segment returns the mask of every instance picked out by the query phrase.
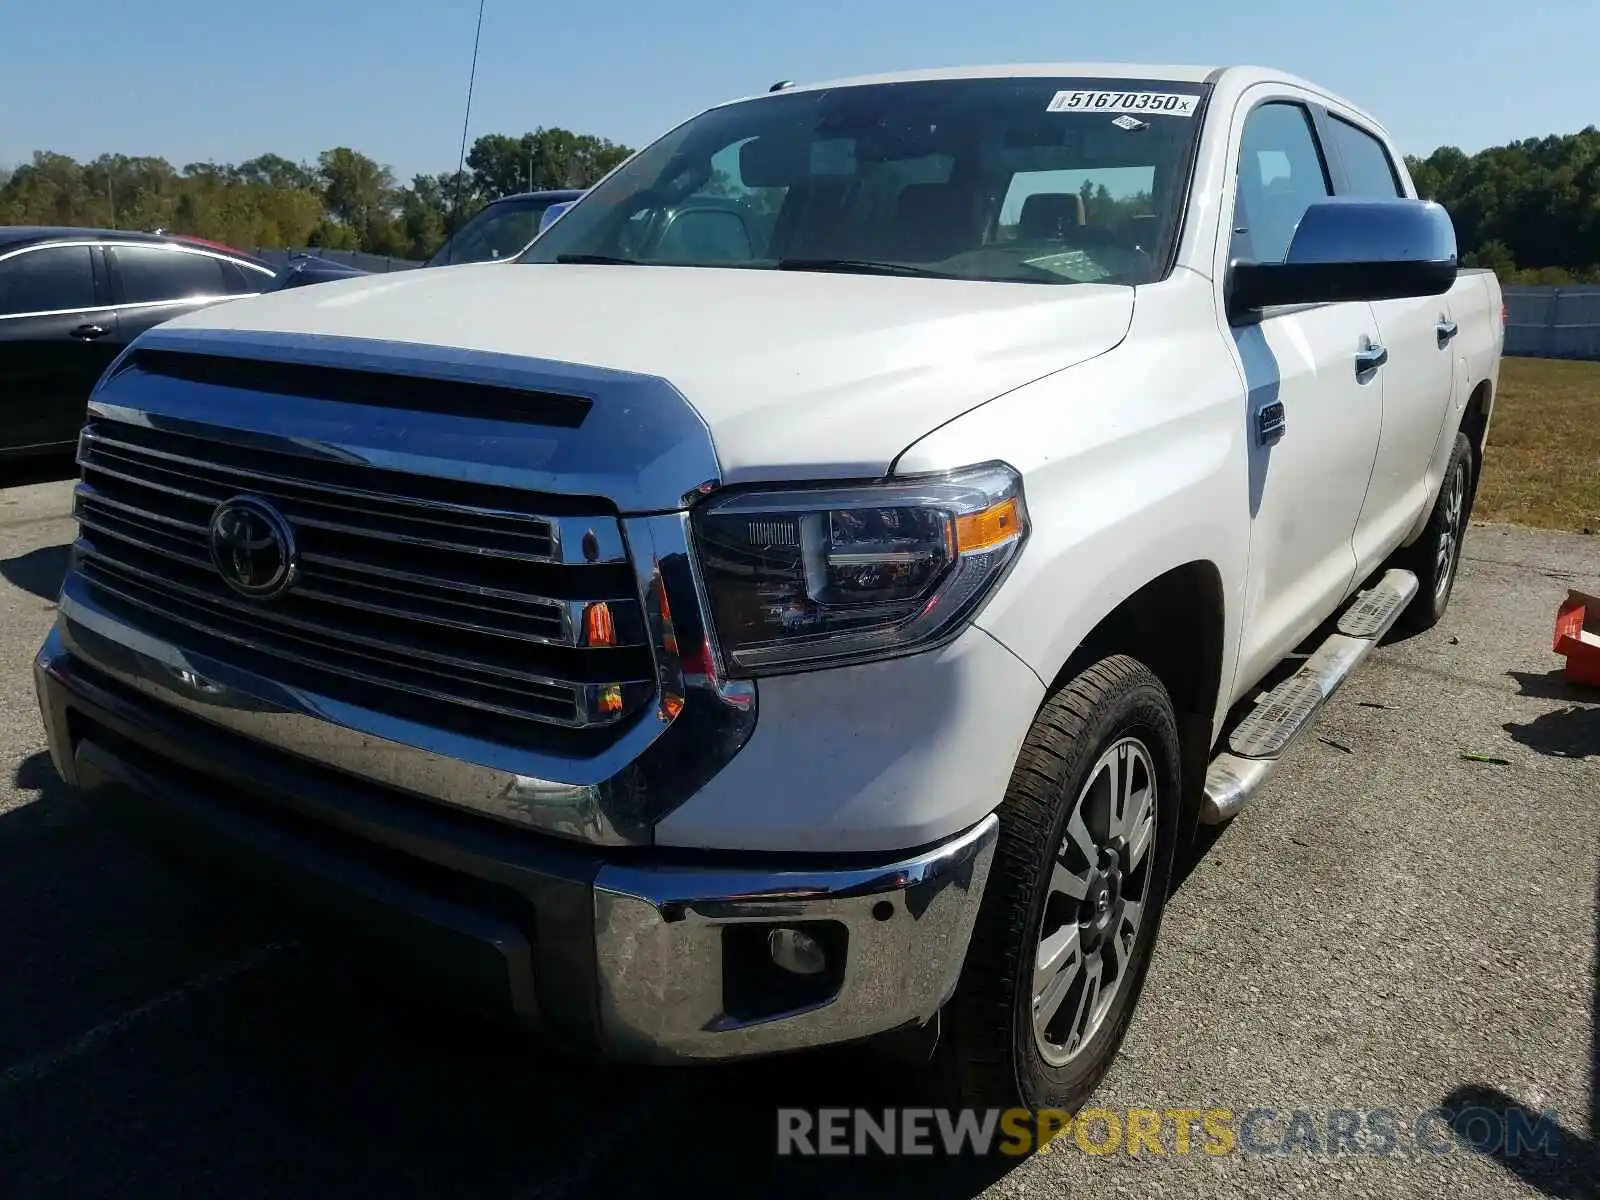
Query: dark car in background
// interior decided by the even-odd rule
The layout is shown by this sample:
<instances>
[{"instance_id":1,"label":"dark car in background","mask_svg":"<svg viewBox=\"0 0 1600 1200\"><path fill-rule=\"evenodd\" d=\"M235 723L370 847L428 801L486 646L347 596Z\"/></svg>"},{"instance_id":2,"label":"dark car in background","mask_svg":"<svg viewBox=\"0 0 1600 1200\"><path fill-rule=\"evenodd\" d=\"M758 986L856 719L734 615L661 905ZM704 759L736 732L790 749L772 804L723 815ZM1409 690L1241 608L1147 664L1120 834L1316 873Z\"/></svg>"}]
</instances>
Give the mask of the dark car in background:
<instances>
[{"instance_id":1,"label":"dark car in background","mask_svg":"<svg viewBox=\"0 0 1600 1200\"><path fill-rule=\"evenodd\" d=\"M0 227L0 457L62 451L73 445L84 422L87 397L101 374L123 347L149 327L201 306L269 289L275 273L266 263L220 244L172 235L76 228Z\"/></svg>"},{"instance_id":2,"label":"dark car in background","mask_svg":"<svg viewBox=\"0 0 1600 1200\"><path fill-rule=\"evenodd\" d=\"M514 257L527 247L542 229L541 222L547 211L557 205L568 206L584 194L583 189L554 189L510 195L491 202L476 214L459 230L423 265L430 267L501 260Z\"/></svg>"},{"instance_id":3,"label":"dark car in background","mask_svg":"<svg viewBox=\"0 0 1600 1200\"><path fill-rule=\"evenodd\" d=\"M509 259L518 254L549 224L584 194L579 189L559 189L517 194L501 198L481 209L421 267L433 267ZM351 263L336 261L315 253L294 253L277 273L275 280L264 290L275 291L366 275L367 271Z\"/></svg>"},{"instance_id":4,"label":"dark car in background","mask_svg":"<svg viewBox=\"0 0 1600 1200\"><path fill-rule=\"evenodd\" d=\"M261 290L268 292L284 290L291 288L355 277L362 277L370 273L361 268L347 263L338 262L315 254L296 253L290 255L285 265L278 270L273 280Z\"/></svg>"}]
</instances>

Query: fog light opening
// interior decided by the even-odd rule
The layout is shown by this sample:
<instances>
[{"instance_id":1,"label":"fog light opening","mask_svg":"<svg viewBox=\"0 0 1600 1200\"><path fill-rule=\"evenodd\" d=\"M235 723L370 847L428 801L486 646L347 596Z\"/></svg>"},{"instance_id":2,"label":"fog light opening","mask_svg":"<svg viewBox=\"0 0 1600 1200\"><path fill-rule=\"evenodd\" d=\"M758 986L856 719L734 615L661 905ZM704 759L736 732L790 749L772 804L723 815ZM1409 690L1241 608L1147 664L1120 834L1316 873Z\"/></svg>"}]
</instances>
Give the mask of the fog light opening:
<instances>
[{"instance_id":1,"label":"fog light opening","mask_svg":"<svg viewBox=\"0 0 1600 1200\"><path fill-rule=\"evenodd\" d=\"M831 1002L842 990L850 949L849 928L835 919L770 922L735 921L722 927L722 959L723 1012L734 1021L764 1020L811 1009Z\"/></svg>"},{"instance_id":2,"label":"fog light opening","mask_svg":"<svg viewBox=\"0 0 1600 1200\"><path fill-rule=\"evenodd\" d=\"M823 973L828 965L826 952L816 939L804 931L781 926L771 931L768 937L768 951L775 966L791 974L799 976L815 976Z\"/></svg>"}]
</instances>

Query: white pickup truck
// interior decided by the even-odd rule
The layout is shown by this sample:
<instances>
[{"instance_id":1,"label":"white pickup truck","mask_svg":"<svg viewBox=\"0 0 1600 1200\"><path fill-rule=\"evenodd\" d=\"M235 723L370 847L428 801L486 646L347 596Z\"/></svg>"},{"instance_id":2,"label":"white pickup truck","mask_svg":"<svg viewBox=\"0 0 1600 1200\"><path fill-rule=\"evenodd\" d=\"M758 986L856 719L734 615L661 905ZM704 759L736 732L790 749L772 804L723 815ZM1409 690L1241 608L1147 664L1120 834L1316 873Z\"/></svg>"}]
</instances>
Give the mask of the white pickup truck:
<instances>
[{"instance_id":1,"label":"white pickup truck","mask_svg":"<svg viewBox=\"0 0 1600 1200\"><path fill-rule=\"evenodd\" d=\"M98 384L80 445L79 538L35 678L57 770L146 846L315 914L408 979L431 981L562 1046L627 1060L704 1061L880 1037L928 1051L971 1106L1075 1107L1112 1059L1140 990L1176 857L1201 823L1224 822L1255 796L1321 704L1397 620L1416 630L1439 621L1449 600L1495 394L1504 322L1494 276L1459 269L1449 217L1420 199L1382 126L1320 87L1266 69L1059 65L937 71L780 88L696 115L620 166L512 262L370 277L211 307L157 327L130 347Z\"/></svg>"}]
</instances>

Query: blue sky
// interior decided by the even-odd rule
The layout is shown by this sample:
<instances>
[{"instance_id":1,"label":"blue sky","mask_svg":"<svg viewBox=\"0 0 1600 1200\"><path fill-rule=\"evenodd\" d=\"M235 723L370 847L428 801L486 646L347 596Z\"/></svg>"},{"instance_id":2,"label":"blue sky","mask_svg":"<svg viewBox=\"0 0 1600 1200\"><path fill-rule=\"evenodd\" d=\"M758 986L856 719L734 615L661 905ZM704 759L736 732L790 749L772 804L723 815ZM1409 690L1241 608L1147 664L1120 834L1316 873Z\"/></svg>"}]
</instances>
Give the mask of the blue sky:
<instances>
[{"instance_id":1,"label":"blue sky","mask_svg":"<svg viewBox=\"0 0 1600 1200\"><path fill-rule=\"evenodd\" d=\"M1048 60L1266 63L1315 79L1378 115L1409 153L1452 143L1468 149L1600 123L1600 5L1594 0L1544 0L1516 5L1370 0L1325 4L1273 4L1268 0L1121 0L1117 3L994 4L960 0L814 0L797 6L765 0L579 0L575 3L488 0L470 132L517 132L554 124L639 146L709 103L766 88L772 82L925 66ZM0 26L0 164L15 164L41 148L88 158L105 151L164 156L178 164L197 160L238 161L268 150L307 160L330 145L350 145L393 167L400 178L456 165L477 0L277 0L269 5L192 0L81 0L49 4L11 0Z\"/></svg>"}]
</instances>

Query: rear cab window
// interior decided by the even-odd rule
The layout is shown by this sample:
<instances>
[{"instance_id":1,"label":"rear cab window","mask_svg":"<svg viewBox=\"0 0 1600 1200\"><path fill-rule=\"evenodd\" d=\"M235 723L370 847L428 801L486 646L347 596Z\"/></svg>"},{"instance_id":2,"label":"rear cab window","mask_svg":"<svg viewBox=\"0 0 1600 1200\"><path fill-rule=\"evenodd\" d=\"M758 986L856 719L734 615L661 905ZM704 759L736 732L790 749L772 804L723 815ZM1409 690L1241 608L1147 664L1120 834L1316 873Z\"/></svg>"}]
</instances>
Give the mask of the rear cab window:
<instances>
[{"instance_id":1,"label":"rear cab window","mask_svg":"<svg viewBox=\"0 0 1600 1200\"><path fill-rule=\"evenodd\" d=\"M1376 136L1331 112L1326 125L1327 136L1342 169L1341 194L1377 198L1395 198L1404 196L1398 172L1384 145Z\"/></svg>"}]
</instances>

